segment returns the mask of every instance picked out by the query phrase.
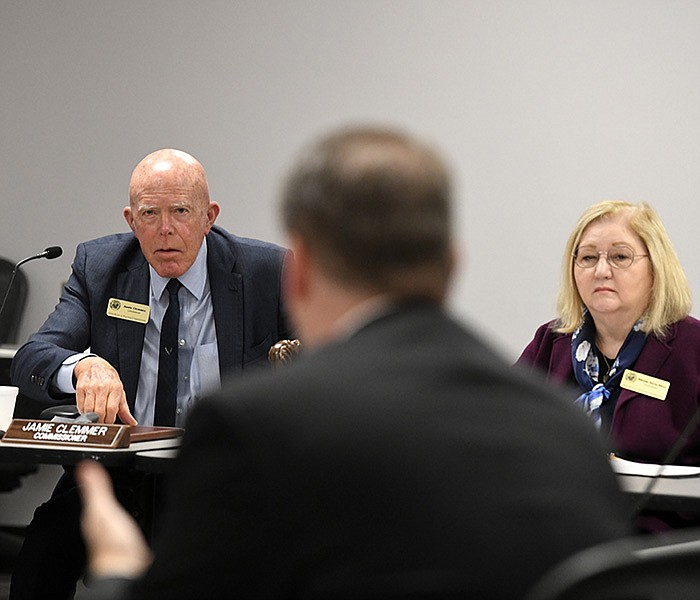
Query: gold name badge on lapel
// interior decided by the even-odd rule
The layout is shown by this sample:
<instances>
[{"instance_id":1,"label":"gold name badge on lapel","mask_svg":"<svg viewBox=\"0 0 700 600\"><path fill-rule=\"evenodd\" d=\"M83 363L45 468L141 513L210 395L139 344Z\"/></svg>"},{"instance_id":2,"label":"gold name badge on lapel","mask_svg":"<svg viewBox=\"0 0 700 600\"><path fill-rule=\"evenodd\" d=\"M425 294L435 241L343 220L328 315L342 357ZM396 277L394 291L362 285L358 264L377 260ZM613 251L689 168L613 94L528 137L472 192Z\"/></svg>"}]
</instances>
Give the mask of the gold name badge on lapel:
<instances>
[{"instance_id":1,"label":"gold name badge on lapel","mask_svg":"<svg viewBox=\"0 0 700 600\"><path fill-rule=\"evenodd\" d=\"M122 319L145 324L148 322L150 314L150 306L115 298L110 298L108 302L106 314L111 317Z\"/></svg>"},{"instance_id":2,"label":"gold name badge on lapel","mask_svg":"<svg viewBox=\"0 0 700 600\"><path fill-rule=\"evenodd\" d=\"M659 400L665 400L670 386L670 382L627 369L626 368L621 381L620 386L625 389L652 397Z\"/></svg>"}]
</instances>

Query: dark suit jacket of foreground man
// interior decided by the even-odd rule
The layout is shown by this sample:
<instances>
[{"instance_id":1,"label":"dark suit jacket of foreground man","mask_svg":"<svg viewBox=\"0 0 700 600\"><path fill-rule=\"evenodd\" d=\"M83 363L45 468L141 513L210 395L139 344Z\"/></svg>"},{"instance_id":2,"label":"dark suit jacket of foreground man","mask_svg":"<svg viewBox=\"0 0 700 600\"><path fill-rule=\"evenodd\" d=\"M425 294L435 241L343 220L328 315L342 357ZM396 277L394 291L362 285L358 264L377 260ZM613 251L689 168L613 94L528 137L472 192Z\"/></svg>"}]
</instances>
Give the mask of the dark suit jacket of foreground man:
<instances>
[{"instance_id":1,"label":"dark suit jacket of foreground man","mask_svg":"<svg viewBox=\"0 0 700 600\"><path fill-rule=\"evenodd\" d=\"M52 376L66 357L90 347L93 352L110 362L120 374L130 409L133 413L146 324L106 316L108 300L114 298L149 305L149 266L132 232L108 236L80 244L77 249L72 274L56 309L41 328L17 353L12 364L12 380L22 393L36 402L34 406L16 409L15 414L21 417L36 417L41 409L51 405L65 403L65 399L51 397L49 390ZM207 236L209 281L216 329L220 372L238 371L268 364L267 353L270 347L280 339L292 337L282 310L280 296L281 274L285 250L272 244L236 236L215 225Z\"/></svg>"},{"instance_id":2,"label":"dark suit jacket of foreground man","mask_svg":"<svg viewBox=\"0 0 700 600\"><path fill-rule=\"evenodd\" d=\"M578 410L503 361L434 306L417 304L404 306L365 325L350 338L321 349L274 373L230 382L216 397L203 401L193 410L168 497L172 506L155 547L155 561L148 573L125 596L131 599L252 598L453 598L496 599L519 598L547 568L579 549L629 533L621 515L623 504L594 428ZM102 580L104 597L120 597L118 580Z\"/></svg>"}]
</instances>

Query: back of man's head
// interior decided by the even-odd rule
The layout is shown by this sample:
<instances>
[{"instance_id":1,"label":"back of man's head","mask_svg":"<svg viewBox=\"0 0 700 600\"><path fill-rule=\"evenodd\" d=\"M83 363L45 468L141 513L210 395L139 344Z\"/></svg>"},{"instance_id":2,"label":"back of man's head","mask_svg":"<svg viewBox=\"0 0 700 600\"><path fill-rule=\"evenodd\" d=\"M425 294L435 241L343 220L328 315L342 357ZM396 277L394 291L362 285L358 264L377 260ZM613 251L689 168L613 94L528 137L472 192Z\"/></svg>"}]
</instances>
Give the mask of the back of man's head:
<instances>
[{"instance_id":1,"label":"back of man's head","mask_svg":"<svg viewBox=\"0 0 700 600\"><path fill-rule=\"evenodd\" d=\"M399 298L417 298L441 301L446 293L452 269L450 211L450 183L447 169L437 154L421 143L398 131L367 127L341 130L326 137L308 149L289 178L283 198L283 218L288 232L303 239L328 277L342 285L355 287L376 293L387 293Z\"/></svg>"}]
</instances>

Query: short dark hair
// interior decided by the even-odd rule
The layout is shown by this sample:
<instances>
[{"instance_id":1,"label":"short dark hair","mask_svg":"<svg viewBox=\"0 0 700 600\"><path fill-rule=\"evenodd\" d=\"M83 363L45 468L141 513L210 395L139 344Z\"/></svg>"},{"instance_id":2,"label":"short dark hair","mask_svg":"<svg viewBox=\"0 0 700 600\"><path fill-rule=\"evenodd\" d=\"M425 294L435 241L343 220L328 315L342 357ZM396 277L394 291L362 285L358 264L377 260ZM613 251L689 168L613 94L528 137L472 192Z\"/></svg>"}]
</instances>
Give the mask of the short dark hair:
<instances>
[{"instance_id":1,"label":"short dark hair","mask_svg":"<svg viewBox=\"0 0 700 600\"><path fill-rule=\"evenodd\" d=\"M401 297L420 297L441 300L446 292L452 271L450 178L446 166L433 150L402 133L394 130L366 127L343 129L324 138L306 152L289 178L283 197L283 217L285 226L290 233L297 234L312 248L325 273L339 282Z\"/></svg>"}]
</instances>

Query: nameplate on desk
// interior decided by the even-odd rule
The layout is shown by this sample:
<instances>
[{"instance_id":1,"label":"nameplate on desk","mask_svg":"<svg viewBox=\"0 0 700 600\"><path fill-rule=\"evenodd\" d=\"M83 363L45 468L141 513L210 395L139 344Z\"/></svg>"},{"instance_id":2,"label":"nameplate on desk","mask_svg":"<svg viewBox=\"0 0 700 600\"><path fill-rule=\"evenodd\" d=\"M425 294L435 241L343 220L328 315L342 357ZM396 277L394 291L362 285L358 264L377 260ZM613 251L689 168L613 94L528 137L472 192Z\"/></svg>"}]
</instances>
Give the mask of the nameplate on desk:
<instances>
[{"instance_id":1,"label":"nameplate on desk","mask_svg":"<svg viewBox=\"0 0 700 600\"><path fill-rule=\"evenodd\" d=\"M98 423L70 423L41 420L34 420L14 419L1 441L5 442L38 445L60 445L108 448L124 448L130 445L130 427L125 425L110 425Z\"/></svg>"}]
</instances>

